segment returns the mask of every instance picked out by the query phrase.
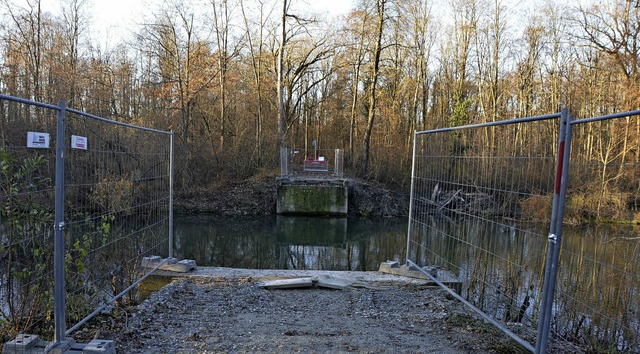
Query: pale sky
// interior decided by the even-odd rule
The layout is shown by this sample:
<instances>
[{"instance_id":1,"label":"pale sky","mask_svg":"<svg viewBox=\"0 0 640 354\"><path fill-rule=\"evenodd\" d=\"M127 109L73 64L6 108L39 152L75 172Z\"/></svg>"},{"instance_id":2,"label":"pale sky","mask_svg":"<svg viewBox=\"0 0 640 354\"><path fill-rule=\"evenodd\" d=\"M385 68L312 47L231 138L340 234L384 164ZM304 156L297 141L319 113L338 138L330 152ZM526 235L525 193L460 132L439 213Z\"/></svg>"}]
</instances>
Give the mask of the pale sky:
<instances>
[{"instance_id":1,"label":"pale sky","mask_svg":"<svg viewBox=\"0 0 640 354\"><path fill-rule=\"evenodd\" d=\"M110 46L120 41L120 39L128 36L135 28L136 24L142 23L145 17L149 17L154 9L161 4L163 0L88 0L88 11L93 20L90 26L92 38L100 38L101 45ZM292 0L292 7L306 7L308 3L317 13L327 13L332 16L346 15L352 8L355 0ZM60 14L61 0L42 0L42 10L56 14ZM210 0L191 0L191 4L208 3ZM13 0L21 6L25 6L27 0Z\"/></svg>"}]
</instances>

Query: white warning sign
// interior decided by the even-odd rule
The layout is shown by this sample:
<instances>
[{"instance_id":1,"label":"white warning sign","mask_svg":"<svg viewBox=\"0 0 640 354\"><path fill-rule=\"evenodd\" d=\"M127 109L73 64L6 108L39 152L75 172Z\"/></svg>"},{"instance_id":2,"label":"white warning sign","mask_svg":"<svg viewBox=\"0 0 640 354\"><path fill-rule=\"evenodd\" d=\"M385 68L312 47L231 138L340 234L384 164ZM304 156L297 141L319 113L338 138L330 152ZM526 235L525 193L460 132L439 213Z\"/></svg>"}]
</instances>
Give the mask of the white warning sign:
<instances>
[{"instance_id":1,"label":"white warning sign","mask_svg":"<svg viewBox=\"0 0 640 354\"><path fill-rule=\"evenodd\" d=\"M87 137L72 135L71 138L71 147L72 149L76 149L87 150L88 146L88 141Z\"/></svg>"},{"instance_id":2,"label":"white warning sign","mask_svg":"<svg viewBox=\"0 0 640 354\"><path fill-rule=\"evenodd\" d=\"M27 148L49 148L50 138L49 133L35 132L27 132Z\"/></svg>"}]
</instances>

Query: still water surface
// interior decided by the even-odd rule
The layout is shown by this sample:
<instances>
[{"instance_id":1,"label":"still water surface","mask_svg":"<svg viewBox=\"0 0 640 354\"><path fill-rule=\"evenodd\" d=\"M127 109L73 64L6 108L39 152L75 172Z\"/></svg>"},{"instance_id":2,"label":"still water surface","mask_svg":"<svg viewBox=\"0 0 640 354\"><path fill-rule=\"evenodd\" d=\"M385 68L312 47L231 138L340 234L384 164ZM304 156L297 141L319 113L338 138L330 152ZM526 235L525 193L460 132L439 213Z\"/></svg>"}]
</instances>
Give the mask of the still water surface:
<instances>
[{"instance_id":1,"label":"still water surface","mask_svg":"<svg viewBox=\"0 0 640 354\"><path fill-rule=\"evenodd\" d=\"M268 216L255 218L246 218L200 215L176 218L174 222L175 254L178 259L195 259L198 265L262 269L362 270L377 270L381 262L388 260L401 260L405 251L407 224L407 219L362 220L358 219L287 216Z\"/></svg>"}]
</instances>

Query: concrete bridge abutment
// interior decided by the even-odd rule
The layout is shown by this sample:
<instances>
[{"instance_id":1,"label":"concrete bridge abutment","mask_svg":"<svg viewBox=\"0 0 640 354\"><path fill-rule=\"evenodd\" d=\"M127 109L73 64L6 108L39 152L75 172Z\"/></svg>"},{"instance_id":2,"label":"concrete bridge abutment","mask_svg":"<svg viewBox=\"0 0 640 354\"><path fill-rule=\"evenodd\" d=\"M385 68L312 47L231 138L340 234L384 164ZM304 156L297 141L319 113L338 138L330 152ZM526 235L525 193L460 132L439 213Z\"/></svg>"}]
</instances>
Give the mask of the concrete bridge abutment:
<instances>
[{"instance_id":1,"label":"concrete bridge abutment","mask_svg":"<svg viewBox=\"0 0 640 354\"><path fill-rule=\"evenodd\" d=\"M277 186L277 213L285 215L305 215L346 217L348 213L348 180L341 178L279 178Z\"/></svg>"}]
</instances>

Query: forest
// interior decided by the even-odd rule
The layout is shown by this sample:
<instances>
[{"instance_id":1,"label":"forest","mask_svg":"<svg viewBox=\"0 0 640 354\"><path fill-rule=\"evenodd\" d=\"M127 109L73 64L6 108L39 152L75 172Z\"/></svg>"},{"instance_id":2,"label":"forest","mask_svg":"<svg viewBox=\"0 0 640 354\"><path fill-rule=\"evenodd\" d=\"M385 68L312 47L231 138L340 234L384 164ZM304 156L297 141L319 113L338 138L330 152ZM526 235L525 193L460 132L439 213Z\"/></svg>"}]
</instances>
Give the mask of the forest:
<instances>
[{"instance_id":1,"label":"forest","mask_svg":"<svg viewBox=\"0 0 640 354\"><path fill-rule=\"evenodd\" d=\"M169 0L141 15L134 31L107 47L96 37L89 11L91 0L61 0L58 14L42 10L42 0L0 0L0 93L48 103L66 100L67 106L99 116L176 133L177 190L196 185L205 188L258 175L278 173L280 147L309 147L314 140L323 148L345 150L345 174L403 187L409 184L414 131L553 113L567 106L576 119L640 108L640 6L637 0L533 1L479 0L357 0L349 13L338 16L312 12L299 0L206 0L199 3ZM625 131L625 148L637 146L639 122L626 119L627 129L594 130L592 134L615 134ZM0 146L10 132L5 128L28 118L0 113Z\"/></svg>"}]
</instances>

